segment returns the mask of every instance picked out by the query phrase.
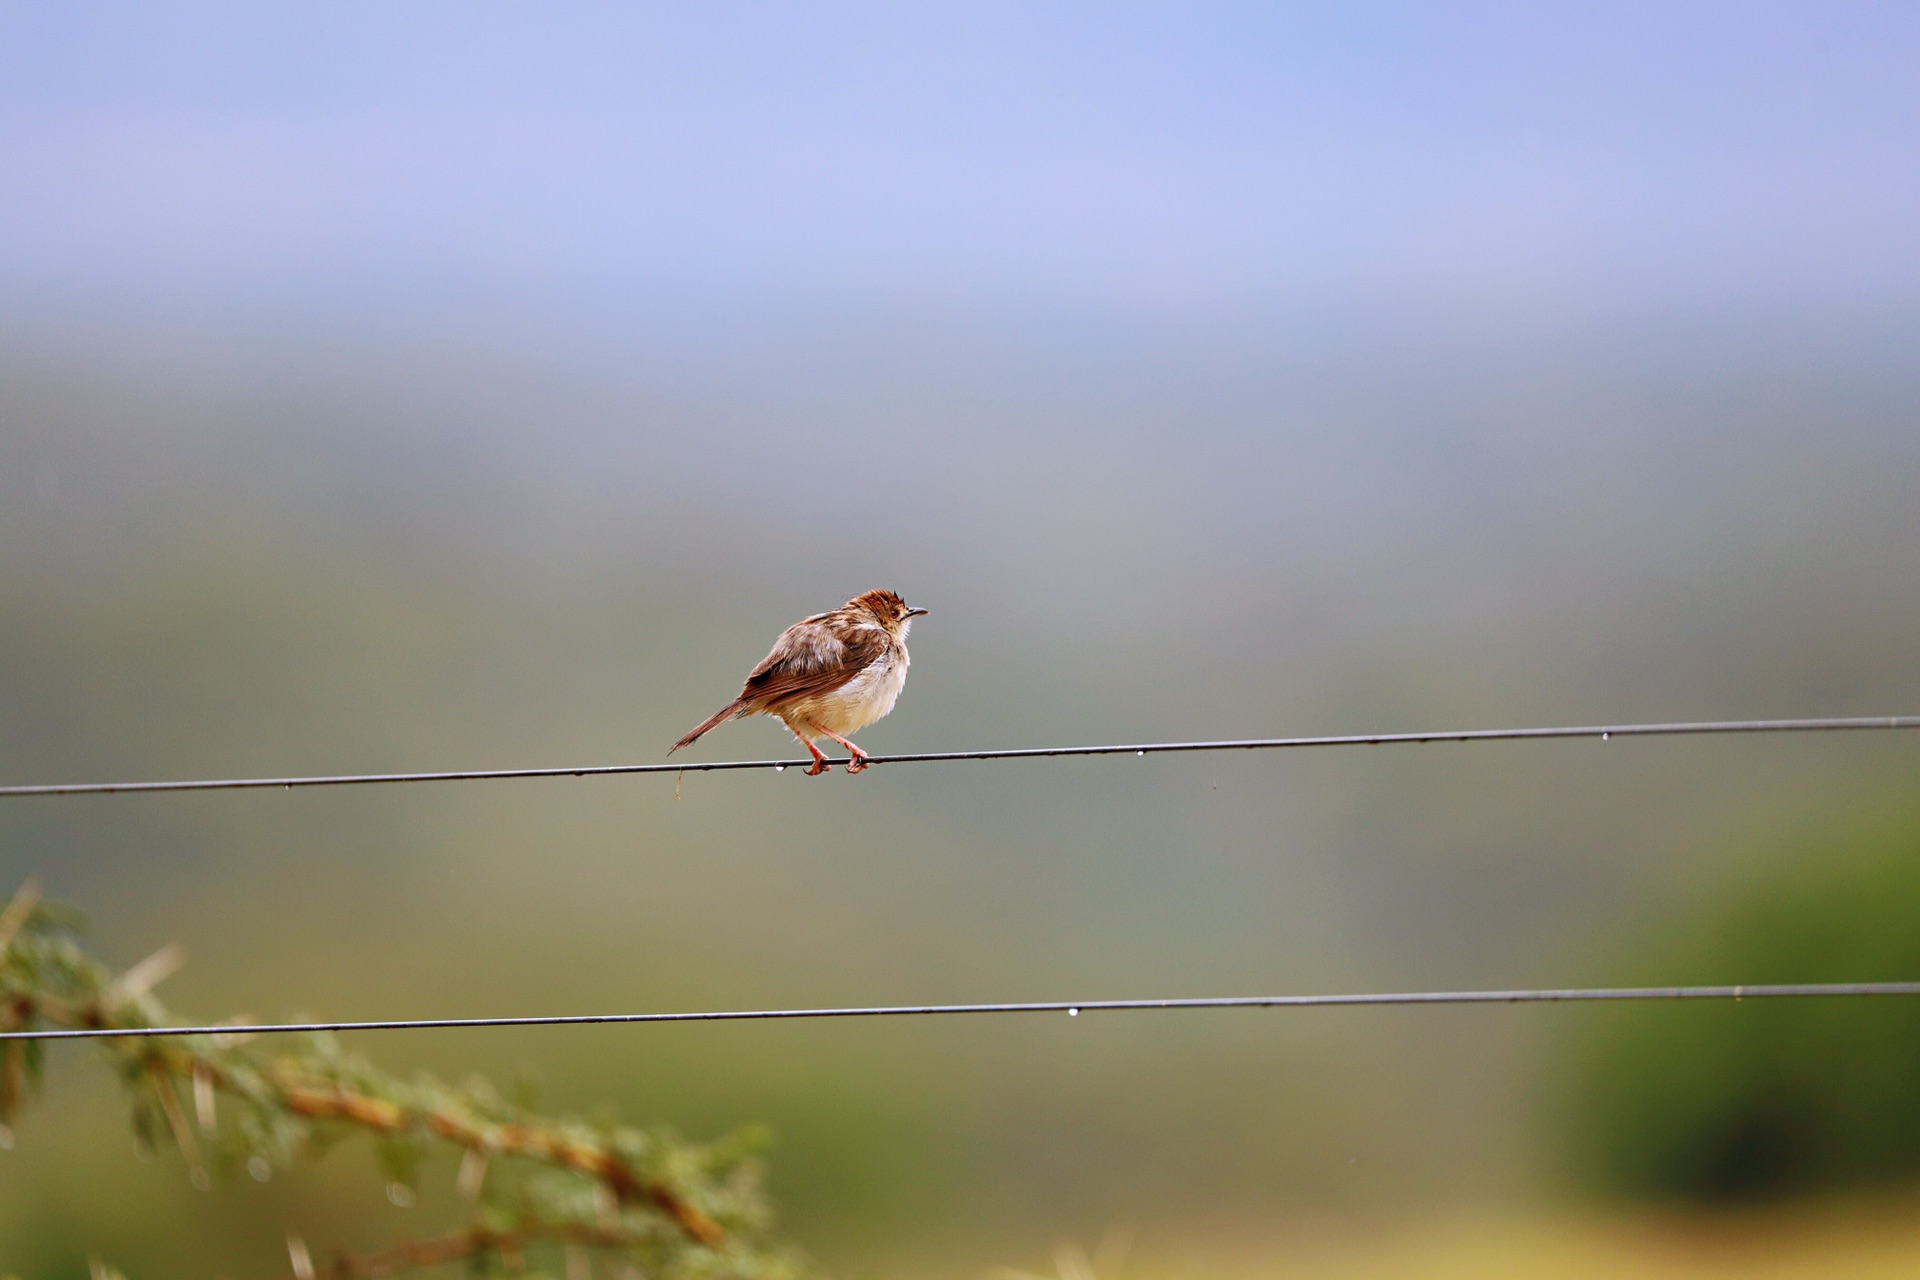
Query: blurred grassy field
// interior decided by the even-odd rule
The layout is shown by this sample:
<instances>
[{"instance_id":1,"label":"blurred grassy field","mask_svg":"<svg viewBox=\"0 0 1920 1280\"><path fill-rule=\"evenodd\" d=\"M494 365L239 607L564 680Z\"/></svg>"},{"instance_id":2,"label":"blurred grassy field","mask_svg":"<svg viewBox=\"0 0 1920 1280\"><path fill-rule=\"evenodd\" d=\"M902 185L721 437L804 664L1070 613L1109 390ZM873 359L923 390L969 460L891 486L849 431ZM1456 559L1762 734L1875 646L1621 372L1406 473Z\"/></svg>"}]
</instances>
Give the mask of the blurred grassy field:
<instances>
[{"instance_id":1,"label":"blurred grassy field","mask_svg":"<svg viewBox=\"0 0 1920 1280\"><path fill-rule=\"evenodd\" d=\"M1111 363L1036 383L870 384L860 356L757 382L685 385L486 352L309 346L142 351L113 339L0 349L0 776L15 782L647 761L727 696L785 622L878 584L930 605L902 706L862 742L876 752L1086 741L1907 710L1920 703L1916 400L1904 363L1759 348L1733 358L1487 351L1242 370L1198 400ZM0 807L0 878L35 876L95 917L100 952L121 965L177 940L193 958L164 994L183 1013L361 1018L1603 982L1592 941L1742 859L1726 831L1912 778L1911 742L1830 735L1816 740L1615 743L884 769L853 779L726 775L320 792L104 798ZM1495 1200L1525 1194L1553 1161L1536 1105L1538 1052L1581 1018L1579 1010L1475 1010L834 1026L607 1029L387 1038L364 1046L392 1068L539 1076L555 1109L619 1108L703 1136L761 1120L776 1130L771 1186L800 1240L843 1271L923 1258L970 1277L1064 1232L1125 1218L1152 1230L1225 1202L1227 1237L1313 1209L1417 1210L1464 1186ZM93 1249L146 1280L277 1268L289 1224L320 1240L366 1242L405 1225L348 1153L313 1173L201 1196L167 1163L132 1159L121 1101L82 1056L67 1054L0 1164L0 1270L69 1277ZM817 424L895 441L890 500L807 517L737 489L743 455L818 487L834 478ZM1352 1248L1458 1256L1612 1256L1641 1237L1594 1228L1501 1226L1355 1238ZM777 753L781 735L749 722L699 745L705 759Z\"/></svg>"},{"instance_id":2,"label":"blurred grassy field","mask_svg":"<svg viewBox=\"0 0 1920 1280\"><path fill-rule=\"evenodd\" d=\"M1920 1202L1904 1199L1713 1217L1661 1216L1609 1217L1589 1214L1452 1214L1423 1221L1380 1224L1369 1230L1320 1224L1268 1239L1197 1242L1168 1246L1113 1228L1090 1241L1064 1240L1042 1260L989 1273L983 1280L1368 1280L1387 1276L1442 1280L1480 1280L1487 1277L1575 1280L1899 1280L1920 1274ZM907 1269L896 1274L932 1278L946 1273Z\"/></svg>"}]
</instances>

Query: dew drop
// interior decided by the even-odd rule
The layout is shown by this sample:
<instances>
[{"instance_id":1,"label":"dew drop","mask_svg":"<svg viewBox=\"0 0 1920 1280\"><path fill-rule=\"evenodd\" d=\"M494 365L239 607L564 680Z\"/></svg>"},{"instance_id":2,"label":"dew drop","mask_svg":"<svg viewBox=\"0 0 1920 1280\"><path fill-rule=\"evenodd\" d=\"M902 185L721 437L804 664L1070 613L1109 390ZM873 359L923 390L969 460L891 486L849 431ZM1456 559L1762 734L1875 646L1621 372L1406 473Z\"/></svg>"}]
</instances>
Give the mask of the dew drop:
<instances>
[{"instance_id":1,"label":"dew drop","mask_svg":"<svg viewBox=\"0 0 1920 1280\"><path fill-rule=\"evenodd\" d=\"M1143 750L1135 752L1137 756L1143 758L1148 754Z\"/></svg>"},{"instance_id":2,"label":"dew drop","mask_svg":"<svg viewBox=\"0 0 1920 1280\"><path fill-rule=\"evenodd\" d=\"M1603 732L1602 737L1603 742L1605 741L1609 741L1611 735L1607 732Z\"/></svg>"},{"instance_id":3,"label":"dew drop","mask_svg":"<svg viewBox=\"0 0 1920 1280\"><path fill-rule=\"evenodd\" d=\"M396 1207L407 1208L412 1206L415 1200L414 1192L404 1184L397 1181L391 1181L387 1184L386 1193L387 1197Z\"/></svg>"},{"instance_id":4,"label":"dew drop","mask_svg":"<svg viewBox=\"0 0 1920 1280\"><path fill-rule=\"evenodd\" d=\"M1070 1017L1077 1017L1079 1013L1079 1008L1070 1008L1068 1011Z\"/></svg>"},{"instance_id":5,"label":"dew drop","mask_svg":"<svg viewBox=\"0 0 1920 1280\"><path fill-rule=\"evenodd\" d=\"M774 766L774 772L783 772L786 766L782 764L778 764Z\"/></svg>"}]
</instances>

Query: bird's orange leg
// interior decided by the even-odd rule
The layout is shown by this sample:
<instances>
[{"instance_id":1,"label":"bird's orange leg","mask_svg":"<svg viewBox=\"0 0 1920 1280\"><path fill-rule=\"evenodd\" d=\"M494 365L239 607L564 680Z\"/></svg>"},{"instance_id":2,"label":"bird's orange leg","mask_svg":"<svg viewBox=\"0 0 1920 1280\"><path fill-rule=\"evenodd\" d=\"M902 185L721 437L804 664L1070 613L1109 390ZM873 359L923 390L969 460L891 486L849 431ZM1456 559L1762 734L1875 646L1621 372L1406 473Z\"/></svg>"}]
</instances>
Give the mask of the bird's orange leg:
<instances>
[{"instance_id":1,"label":"bird's orange leg","mask_svg":"<svg viewBox=\"0 0 1920 1280\"><path fill-rule=\"evenodd\" d=\"M852 741L824 728L815 722L808 722L810 727L829 737L847 749L851 757L847 767L847 773L854 774L863 771L868 767L868 755Z\"/></svg>"},{"instance_id":2,"label":"bird's orange leg","mask_svg":"<svg viewBox=\"0 0 1920 1280\"><path fill-rule=\"evenodd\" d=\"M789 725L790 730L807 750L813 758L814 763L805 771L808 776L817 776L829 770L830 763L827 757L817 748L812 740L804 736Z\"/></svg>"}]
</instances>

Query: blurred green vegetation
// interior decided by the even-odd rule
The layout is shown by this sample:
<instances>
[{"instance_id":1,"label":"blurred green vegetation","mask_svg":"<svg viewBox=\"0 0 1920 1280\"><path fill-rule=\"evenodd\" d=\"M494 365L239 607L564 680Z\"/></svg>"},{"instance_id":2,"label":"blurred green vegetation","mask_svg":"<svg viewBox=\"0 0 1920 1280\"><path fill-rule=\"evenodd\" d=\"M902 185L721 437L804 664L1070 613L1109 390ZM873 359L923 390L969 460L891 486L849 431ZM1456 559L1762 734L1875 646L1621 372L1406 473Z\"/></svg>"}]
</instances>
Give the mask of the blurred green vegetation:
<instances>
[{"instance_id":1,"label":"blurred green vegetation","mask_svg":"<svg viewBox=\"0 0 1920 1280\"><path fill-rule=\"evenodd\" d=\"M879 584L930 604L901 707L862 739L873 751L1577 721L1870 712L1920 706L1920 591L1911 379L1795 348L1715 361L1678 339L1631 352L1392 353L1384 343L1215 379L1098 353L1025 383L984 359L966 369L795 336L783 362L729 350L712 382L649 371L640 339L618 370L549 363L518 349L212 333L202 347L109 331L0 347L0 777L18 782L647 761L718 704L787 621ZM1709 856L1689 833L1778 796L1816 797L1913 749L1909 741L1867 735L912 767L829 778L728 775L91 799L0 804L0 879L87 904L120 966L178 939L193 949L169 996L184 1008L359 1018L1558 983L1588 979L1563 948L1641 903L1646 885ZM1535 1183L1531 1041L1570 1011L1421 1011L460 1032L355 1043L400 1071L538 1077L553 1108L581 1113L604 1101L702 1140L754 1119L774 1129L772 1195L809 1252L844 1270L920 1254L964 1275L1121 1222L1256 1222L1520 1193ZM77 1278L91 1250L141 1279L274 1273L291 1223L313 1240L407 1234L417 1214L381 1198L359 1153L208 1195L131 1152L112 1088L60 1069L0 1166L0 1271ZM841 493L844 438L890 441L884 493L802 512L739 480L740 458L809 493ZM748 721L699 744L707 759L781 751L777 728ZM449 1161L425 1173L421 1204L453 1193Z\"/></svg>"},{"instance_id":2,"label":"blurred green vegetation","mask_svg":"<svg viewBox=\"0 0 1920 1280\"><path fill-rule=\"evenodd\" d=\"M1589 1181L1613 1194L1714 1205L1909 1181L1920 1175L1920 1001L1889 998L1741 1002L1696 1008L1653 1003L1597 1011L1570 1048L1563 1085L1572 1160ZM1611 973L1622 983L1769 983L1920 979L1920 808L1914 779L1890 792L1787 821L1758 836L1760 865L1718 877L1622 939Z\"/></svg>"}]
</instances>

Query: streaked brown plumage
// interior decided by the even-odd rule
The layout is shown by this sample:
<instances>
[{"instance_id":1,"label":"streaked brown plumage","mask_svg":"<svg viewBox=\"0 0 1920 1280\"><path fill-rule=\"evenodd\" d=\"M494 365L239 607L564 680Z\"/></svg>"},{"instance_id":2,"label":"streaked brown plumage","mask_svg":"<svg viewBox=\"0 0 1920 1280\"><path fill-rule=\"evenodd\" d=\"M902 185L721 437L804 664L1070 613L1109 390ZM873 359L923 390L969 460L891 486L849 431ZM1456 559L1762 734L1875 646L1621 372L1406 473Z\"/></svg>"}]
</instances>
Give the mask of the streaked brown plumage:
<instances>
[{"instance_id":1,"label":"streaked brown plumage","mask_svg":"<svg viewBox=\"0 0 1920 1280\"><path fill-rule=\"evenodd\" d=\"M887 715L903 687L910 661L905 643L913 618L929 611L910 607L894 592L876 589L857 596L838 609L810 617L788 627L746 680L741 695L678 741L668 753L686 747L727 719L763 713L781 719L814 757L808 775L826 772L829 762L814 743L818 736L827 736L850 751L849 774L865 770L868 755L846 736Z\"/></svg>"}]
</instances>

